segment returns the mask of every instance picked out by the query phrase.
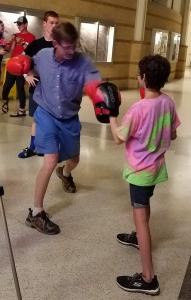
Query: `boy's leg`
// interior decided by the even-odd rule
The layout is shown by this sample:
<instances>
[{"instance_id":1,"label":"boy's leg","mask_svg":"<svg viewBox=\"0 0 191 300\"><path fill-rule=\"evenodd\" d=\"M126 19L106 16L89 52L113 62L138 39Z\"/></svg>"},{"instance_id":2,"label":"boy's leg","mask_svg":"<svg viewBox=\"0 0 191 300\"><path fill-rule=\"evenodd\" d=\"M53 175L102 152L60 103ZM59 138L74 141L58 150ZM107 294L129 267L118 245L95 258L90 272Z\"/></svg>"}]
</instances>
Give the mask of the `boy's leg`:
<instances>
[{"instance_id":1,"label":"boy's leg","mask_svg":"<svg viewBox=\"0 0 191 300\"><path fill-rule=\"evenodd\" d=\"M154 275L153 265L152 261L151 238L149 224L149 213L150 209L149 207L145 207L143 208L133 208L133 212L134 220L136 228L139 247L142 265L142 276L145 281L149 282L153 279Z\"/></svg>"},{"instance_id":2,"label":"boy's leg","mask_svg":"<svg viewBox=\"0 0 191 300\"><path fill-rule=\"evenodd\" d=\"M133 209L134 220L137 232L138 244L139 246L142 265L142 273L136 274L132 276L118 276L117 281L118 285L123 289L130 292L136 292L148 294L155 295L159 294L160 290L158 281L156 275L154 275L152 259L151 244L151 240L149 224L150 214L150 197L152 197L155 186L145 187L138 186L130 184L130 189L131 201Z\"/></svg>"}]
</instances>

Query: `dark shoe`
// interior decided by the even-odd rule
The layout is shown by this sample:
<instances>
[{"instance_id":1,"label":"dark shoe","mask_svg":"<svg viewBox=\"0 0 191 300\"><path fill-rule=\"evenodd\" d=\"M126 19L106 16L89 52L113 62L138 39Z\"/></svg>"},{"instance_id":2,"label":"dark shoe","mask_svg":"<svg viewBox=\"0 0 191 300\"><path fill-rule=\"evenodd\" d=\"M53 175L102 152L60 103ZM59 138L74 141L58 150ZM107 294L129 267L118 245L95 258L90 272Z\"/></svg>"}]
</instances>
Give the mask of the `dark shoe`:
<instances>
[{"instance_id":1,"label":"dark shoe","mask_svg":"<svg viewBox=\"0 0 191 300\"><path fill-rule=\"evenodd\" d=\"M25 224L30 227L33 228L34 228L40 232L45 234L52 235L58 234L60 231L60 230L59 226L51 221L50 220L46 212L44 211L43 211L39 213L35 216L32 215L32 209L29 208L29 213L26 219Z\"/></svg>"},{"instance_id":2,"label":"dark shoe","mask_svg":"<svg viewBox=\"0 0 191 300\"><path fill-rule=\"evenodd\" d=\"M12 114L10 114L10 117L21 117L26 116L26 111L23 109L19 109L19 110Z\"/></svg>"},{"instance_id":3,"label":"dark shoe","mask_svg":"<svg viewBox=\"0 0 191 300\"><path fill-rule=\"evenodd\" d=\"M123 233L117 235L117 241L122 244L129 246L135 247L135 248L139 249L138 241L137 239L136 232L132 231L131 234Z\"/></svg>"},{"instance_id":4,"label":"dark shoe","mask_svg":"<svg viewBox=\"0 0 191 300\"><path fill-rule=\"evenodd\" d=\"M116 280L117 280L117 283L119 286L120 287L126 291L131 292L135 292L142 293L150 295L157 295L160 293L160 289L159 284L156 276L155 275L151 282L146 282L142 277L142 273L138 274L137 273L132 276L118 276Z\"/></svg>"},{"instance_id":5,"label":"dark shoe","mask_svg":"<svg viewBox=\"0 0 191 300\"><path fill-rule=\"evenodd\" d=\"M71 175L68 177L64 176L63 173L63 167L59 167L57 168L56 169L56 173L57 175L62 181L63 188L65 192L71 193L75 193L76 191L76 187L74 182L73 181L73 177Z\"/></svg>"},{"instance_id":6,"label":"dark shoe","mask_svg":"<svg viewBox=\"0 0 191 300\"><path fill-rule=\"evenodd\" d=\"M28 147L27 147L21 151L18 155L18 157L23 159L31 157L37 155L37 153L35 151Z\"/></svg>"}]
</instances>

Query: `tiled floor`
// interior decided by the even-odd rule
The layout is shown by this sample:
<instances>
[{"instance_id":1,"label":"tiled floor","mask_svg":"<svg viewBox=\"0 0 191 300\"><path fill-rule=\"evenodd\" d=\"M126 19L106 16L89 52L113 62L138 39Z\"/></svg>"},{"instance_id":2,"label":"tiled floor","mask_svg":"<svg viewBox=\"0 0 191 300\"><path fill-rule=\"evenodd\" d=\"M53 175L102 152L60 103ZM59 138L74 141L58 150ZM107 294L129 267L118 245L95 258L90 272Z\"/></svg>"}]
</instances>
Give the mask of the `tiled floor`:
<instances>
[{"instance_id":1,"label":"tiled floor","mask_svg":"<svg viewBox=\"0 0 191 300\"><path fill-rule=\"evenodd\" d=\"M123 146L118 146L113 143L108 125L97 124L90 101L85 97L80 114L83 125L81 145L81 160L80 164L73 174L78 190L77 194L67 194L63 192L60 182L53 173L46 197L46 207L55 222L59 224L62 231L58 236L46 236L24 225L27 210L32 204L35 176L41 164L42 158L38 157L22 160L17 158L18 151L27 145L30 134L30 118L12 119L8 116L0 116L0 183L4 186L5 192L4 201L23 299L30 300L137 300L150 299L150 296L131 294L125 292L116 286L115 279L116 275L131 274L140 270L138 250L121 246L116 241L116 234L133 228L131 209L129 201L128 187L121 177L124 158ZM186 79L174 81L166 86L165 91L174 97L182 124L178 132L179 137L174 143L166 156L169 172L169 181L158 186L152 201L152 217L151 221L153 240L153 253L156 272L159 278L162 293L156 299L163 300L174 300L178 297L190 256L191 250L191 203L190 199L191 189L191 87L191 76L188 71ZM0 230L0 300L14 300L16 297L8 255L4 237L3 227L1 221ZM123 103L121 107L121 115L138 96L138 91L123 92Z\"/></svg>"}]
</instances>

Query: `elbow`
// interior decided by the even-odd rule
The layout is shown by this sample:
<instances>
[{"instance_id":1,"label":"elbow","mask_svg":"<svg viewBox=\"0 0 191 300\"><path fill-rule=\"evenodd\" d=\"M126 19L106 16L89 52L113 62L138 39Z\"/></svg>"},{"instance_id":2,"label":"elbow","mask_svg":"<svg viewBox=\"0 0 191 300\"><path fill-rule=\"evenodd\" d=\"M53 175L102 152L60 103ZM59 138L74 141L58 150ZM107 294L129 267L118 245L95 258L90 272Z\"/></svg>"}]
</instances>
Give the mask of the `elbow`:
<instances>
[{"instance_id":1,"label":"elbow","mask_svg":"<svg viewBox=\"0 0 191 300\"><path fill-rule=\"evenodd\" d=\"M175 131L171 136L171 140L175 140L177 137L177 135Z\"/></svg>"},{"instance_id":2,"label":"elbow","mask_svg":"<svg viewBox=\"0 0 191 300\"><path fill-rule=\"evenodd\" d=\"M122 144L124 142L117 137L114 139L115 144L118 145Z\"/></svg>"}]
</instances>

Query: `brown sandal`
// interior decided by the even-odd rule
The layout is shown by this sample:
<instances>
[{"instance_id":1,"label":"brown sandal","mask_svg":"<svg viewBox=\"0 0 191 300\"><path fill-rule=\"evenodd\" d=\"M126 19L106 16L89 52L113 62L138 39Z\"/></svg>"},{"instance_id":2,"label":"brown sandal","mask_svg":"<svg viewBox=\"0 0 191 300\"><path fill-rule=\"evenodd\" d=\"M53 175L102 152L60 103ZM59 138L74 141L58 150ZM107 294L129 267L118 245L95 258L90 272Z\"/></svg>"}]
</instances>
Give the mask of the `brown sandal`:
<instances>
[{"instance_id":1,"label":"brown sandal","mask_svg":"<svg viewBox=\"0 0 191 300\"><path fill-rule=\"evenodd\" d=\"M3 100L2 106L1 109L3 114L4 114L8 113L9 109L8 105L8 101L7 100Z\"/></svg>"}]
</instances>

